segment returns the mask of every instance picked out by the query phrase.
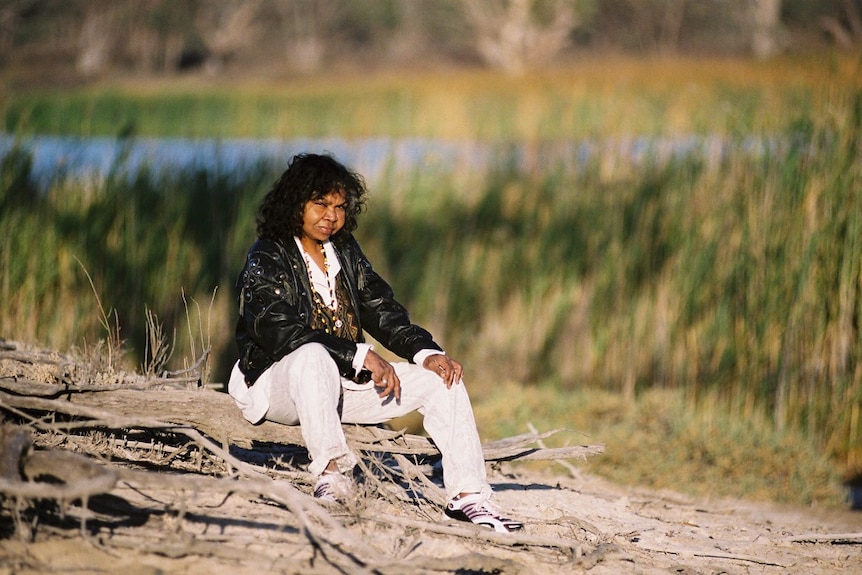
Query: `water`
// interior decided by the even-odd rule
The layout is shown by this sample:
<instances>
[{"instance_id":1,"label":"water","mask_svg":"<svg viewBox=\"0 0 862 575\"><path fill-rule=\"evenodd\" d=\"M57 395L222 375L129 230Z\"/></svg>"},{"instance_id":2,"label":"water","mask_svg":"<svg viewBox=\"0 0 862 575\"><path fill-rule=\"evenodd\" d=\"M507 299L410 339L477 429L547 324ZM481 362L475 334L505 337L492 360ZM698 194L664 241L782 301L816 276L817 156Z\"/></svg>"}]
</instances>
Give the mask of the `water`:
<instances>
[{"instance_id":1,"label":"water","mask_svg":"<svg viewBox=\"0 0 862 575\"><path fill-rule=\"evenodd\" d=\"M228 175L258 168L263 162L281 169L294 154L302 152L329 153L372 182L390 170L428 170L449 171L486 169L496 162L523 171L553 167L562 162L575 169L595 158L614 155L634 163L662 161L688 154L701 154L713 163L723 161L732 145L721 137L693 137L611 139L600 141L495 144L410 138L398 139L385 138L352 140L333 138L324 139L264 140L239 139L201 140L170 138L145 138L123 139L100 137L35 136L18 138L0 133L0 158L17 146L31 154L33 163L31 177L38 189L45 189L53 179L70 177L101 178L118 171L133 177L146 167L154 174L179 170L200 170ZM742 149L750 153L763 149L763 142L752 140L733 145L734 150Z\"/></svg>"},{"instance_id":2,"label":"water","mask_svg":"<svg viewBox=\"0 0 862 575\"><path fill-rule=\"evenodd\" d=\"M488 163L488 148L477 144L413 139L368 139L352 141L341 139L254 140L246 139L209 140L140 138L126 140L106 137L83 138L79 137L43 136L17 138L0 134L0 158L7 154L17 146L32 156L32 177L37 187L44 188L53 178L72 177L91 177L100 178L117 171L134 176L146 167L154 174L179 170L199 170L229 174L257 168L263 163L285 167L289 158L300 152L329 153L368 179L378 178L389 168L407 169L418 168L436 169L465 167L476 168Z\"/></svg>"}]
</instances>

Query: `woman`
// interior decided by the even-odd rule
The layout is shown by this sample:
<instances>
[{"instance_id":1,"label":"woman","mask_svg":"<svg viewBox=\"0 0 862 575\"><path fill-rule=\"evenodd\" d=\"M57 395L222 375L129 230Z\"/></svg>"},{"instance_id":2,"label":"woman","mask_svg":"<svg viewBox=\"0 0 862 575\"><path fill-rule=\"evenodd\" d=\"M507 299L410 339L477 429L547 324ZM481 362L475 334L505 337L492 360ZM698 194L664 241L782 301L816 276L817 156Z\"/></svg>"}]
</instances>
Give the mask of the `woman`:
<instances>
[{"instance_id":1,"label":"woman","mask_svg":"<svg viewBox=\"0 0 862 575\"><path fill-rule=\"evenodd\" d=\"M352 234L365 201L366 189L363 179L328 155L302 154L294 157L263 200L257 221L259 238L250 249L238 280L239 312L236 336L240 356L229 381L229 392L250 423L264 420L299 426L311 459L309 470L317 479L313 495L328 504L345 500L355 487L349 475L358 461L346 444L341 423L378 424L417 410L424 415L424 427L441 452L447 498L447 514L504 532L520 529L523 524L501 516L489 499L491 491L486 479L484 459L469 398L462 382L462 365L445 354L428 331L411 323L407 310L394 299L391 287L375 272ZM407 362L389 363L364 341L365 332Z\"/></svg>"}]
</instances>

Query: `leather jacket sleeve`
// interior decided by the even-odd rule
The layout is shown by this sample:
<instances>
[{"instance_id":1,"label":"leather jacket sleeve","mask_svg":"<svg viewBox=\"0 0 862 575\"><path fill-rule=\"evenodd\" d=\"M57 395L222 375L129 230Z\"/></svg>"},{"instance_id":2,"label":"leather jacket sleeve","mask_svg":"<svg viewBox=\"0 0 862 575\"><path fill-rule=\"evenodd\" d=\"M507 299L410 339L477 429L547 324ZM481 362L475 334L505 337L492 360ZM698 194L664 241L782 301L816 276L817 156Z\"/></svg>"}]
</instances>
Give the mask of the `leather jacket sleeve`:
<instances>
[{"instance_id":1,"label":"leather jacket sleeve","mask_svg":"<svg viewBox=\"0 0 862 575\"><path fill-rule=\"evenodd\" d=\"M354 262L350 267L356 275L356 284L358 288L358 308L362 328L385 347L397 355L411 362L417 352L424 349L442 350L427 330L411 322L407 309L395 299L391 286L373 270L372 265L362 251L358 243L351 237L344 247L346 258Z\"/></svg>"}]
</instances>

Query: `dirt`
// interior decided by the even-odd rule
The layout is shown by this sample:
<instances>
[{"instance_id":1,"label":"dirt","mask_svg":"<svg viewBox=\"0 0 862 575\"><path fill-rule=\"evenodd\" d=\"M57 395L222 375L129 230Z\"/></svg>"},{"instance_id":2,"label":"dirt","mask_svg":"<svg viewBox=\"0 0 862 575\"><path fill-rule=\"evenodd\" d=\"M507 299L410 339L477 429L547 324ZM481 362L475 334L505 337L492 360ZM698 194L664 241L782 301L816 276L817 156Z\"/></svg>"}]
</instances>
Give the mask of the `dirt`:
<instances>
[{"instance_id":1,"label":"dirt","mask_svg":"<svg viewBox=\"0 0 862 575\"><path fill-rule=\"evenodd\" d=\"M365 500L361 510L333 509L332 516L366 544L383 572L463 573L718 574L808 574L862 573L862 513L795 508L732 500L711 501L697 500L673 493L624 488L592 476L564 477L548 473L501 471L491 475L498 505L526 523L520 537L529 541L507 545L505 535L495 536L477 529L474 536L431 532L420 527L400 527L374 518L411 514L380 500ZM89 527L80 528L81 507L66 509L65 525L37 526L33 542L11 533L0 542L0 573L24 574L54 572L147 574L152 573L204 574L317 573L339 572L312 543L299 537L287 510L265 498L130 487L122 482L108 495L90 500ZM471 529L439 516L440 526ZM559 548L542 543L545 539L558 542ZM345 573L361 566L340 566Z\"/></svg>"},{"instance_id":2,"label":"dirt","mask_svg":"<svg viewBox=\"0 0 862 575\"><path fill-rule=\"evenodd\" d=\"M667 491L624 487L582 472L573 460L567 468L550 462L530 467L498 460L487 464L496 502L508 515L525 521L521 533L498 534L444 517L433 497L413 497L411 492L434 494L435 468L398 461L400 486L377 477L383 465L361 483L357 497L342 506L324 509L310 496L311 480L303 470L301 451L281 426L243 426L238 415L224 409L225 395L202 391L157 391L138 378L131 382L142 389L92 392L87 386L68 382L72 359L33 355L6 348L0 378L0 408L8 423L30 430L40 463L29 462L30 468L69 467L56 475L88 497L64 502L61 489L48 496L14 495L42 480L11 478L7 469L0 469L0 575L48 573L198 574L327 573L435 574L452 573L589 574L593 575L646 574L862 574L862 511L791 507L751 501L694 498ZM87 492L87 485L105 485L105 473L110 473L110 487ZM164 426L167 420L187 422L182 429ZM378 448L365 442L363 461ZM161 414L162 421L155 420L148 410ZM59 486L55 483L40 484L48 490ZM117 377L117 388L130 385ZM404 444L416 453L422 446ZM389 438L377 445L395 445ZM58 397L53 385L65 389Z\"/></svg>"}]
</instances>

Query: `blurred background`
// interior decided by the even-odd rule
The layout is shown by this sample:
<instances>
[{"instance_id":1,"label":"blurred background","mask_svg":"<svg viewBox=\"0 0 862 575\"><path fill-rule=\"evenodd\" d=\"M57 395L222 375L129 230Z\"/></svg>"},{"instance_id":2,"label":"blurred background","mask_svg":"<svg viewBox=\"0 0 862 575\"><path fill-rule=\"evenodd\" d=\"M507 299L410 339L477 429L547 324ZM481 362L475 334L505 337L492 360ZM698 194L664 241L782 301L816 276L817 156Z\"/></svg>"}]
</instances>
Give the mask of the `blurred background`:
<instances>
[{"instance_id":1,"label":"blurred background","mask_svg":"<svg viewBox=\"0 0 862 575\"><path fill-rule=\"evenodd\" d=\"M643 56L667 55L752 56L760 59L787 53L799 54L830 47L857 51L862 35L862 11L857 0L486 0L402 2L391 0L248 0L243 2L227 0L4 0L0 5L0 52L7 76L12 82L44 84L75 83L121 71L143 75L172 75L199 70L214 76L256 71L271 78L336 71L364 73L386 69L431 69L450 66L487 67L515 74L581 57L615 54Z\"/></svg>"},{"instance_id":2,"label":"blurred background","mask_svg":"<svg viewBox=\"0 0 862 575\"><path fill-rule=\"evenodd\" d=\"M102 373L127 368L154 374L188 367L205 357L204 383L220 389L234 360L235 277L253 240L257 205L292 154L302 151L330 152L365 176L372 194L357 235L377 268L422 325L466 365L481 432L487 439L552 428L572 429L554 442L607 442L607 454L583 466L616 481L715 496L742 497L841 508L862 469L862 6L861 0L363 0L0 0L0 338L83 352Z\"/></svg>"}]
</instances>

